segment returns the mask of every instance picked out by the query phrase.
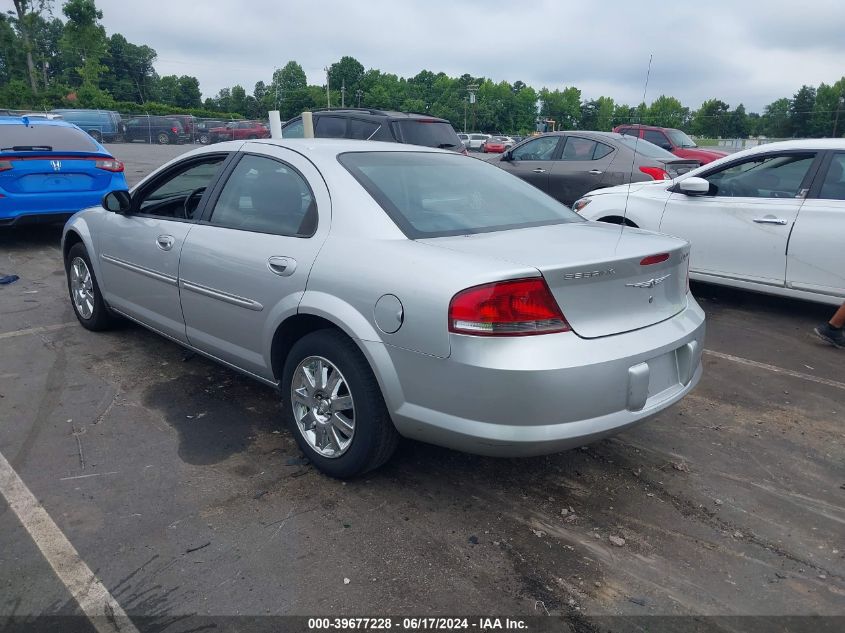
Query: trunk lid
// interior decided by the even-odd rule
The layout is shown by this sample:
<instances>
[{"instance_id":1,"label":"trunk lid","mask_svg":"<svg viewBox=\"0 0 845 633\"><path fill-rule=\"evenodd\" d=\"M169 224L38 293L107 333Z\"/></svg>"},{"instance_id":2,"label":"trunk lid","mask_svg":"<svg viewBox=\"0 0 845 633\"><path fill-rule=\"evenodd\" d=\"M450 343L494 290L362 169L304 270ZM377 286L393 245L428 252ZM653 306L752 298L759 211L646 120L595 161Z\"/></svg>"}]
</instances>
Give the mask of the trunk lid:
<instances>
[{"instance_id":1,"label":"trunk lid","mask_svg":"<svg viewBox=\"0 0 845 633\"><path fill-rule=\"evenodd\" d=\"M665 169L673 179L679 176L699 167L701 163L697 160L691 159L677 159L675 160L662 160Z\"/></svg>"},{"instance_id":2,"label":"trunk lid","mask_svg":"<svg viewBox=\"0 0 845 633\"><path fill-rule=\"evenodd\" d=\"M0 153L0 160L9 161L12 167L0 172L0 188L10 193L26 194L31 193L36 194L70 192L99 191L109 186L113 173L96 168L96 160L110 160L110 155L88 154L25 155Z\"/></svg>"},{"instance_id":3,"label":"trunk lid","mask_svg":"<svg viewBox=\"0 0 845 633\"><path fill-rule=\"evenodd\" d=\"M684 309L687 304L686 281L689 244L680 239L615 225L583 222L459 236L426 239L418 241L434 246L534 267L542 273L565 317L575 332L583 338L596 338L643 328L670 318ZM669 254L665 261L645 265L641 263L647 256Z\"/></svg>"}]
</instances>

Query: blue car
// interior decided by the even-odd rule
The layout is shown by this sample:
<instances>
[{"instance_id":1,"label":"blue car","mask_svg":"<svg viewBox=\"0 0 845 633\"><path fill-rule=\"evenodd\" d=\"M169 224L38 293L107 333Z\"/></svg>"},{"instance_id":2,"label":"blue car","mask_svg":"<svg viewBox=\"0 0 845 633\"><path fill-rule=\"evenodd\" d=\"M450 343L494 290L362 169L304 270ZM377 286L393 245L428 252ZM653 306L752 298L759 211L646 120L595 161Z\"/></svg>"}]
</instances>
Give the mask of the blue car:
<instances>
[{"instance_id":1,"label":"blue car","mask_svg":"<svg viewBox=\"0 0 845 633\"><path fill-rule=\"evenodd\" d=\"M22 117L0 117L0 227L41 222L62 222L81 209L100 204L104 195L110 191L127 189L123 163L117 160L99 143L78 127L65 121Z\"/></svg>"}]
</instances>

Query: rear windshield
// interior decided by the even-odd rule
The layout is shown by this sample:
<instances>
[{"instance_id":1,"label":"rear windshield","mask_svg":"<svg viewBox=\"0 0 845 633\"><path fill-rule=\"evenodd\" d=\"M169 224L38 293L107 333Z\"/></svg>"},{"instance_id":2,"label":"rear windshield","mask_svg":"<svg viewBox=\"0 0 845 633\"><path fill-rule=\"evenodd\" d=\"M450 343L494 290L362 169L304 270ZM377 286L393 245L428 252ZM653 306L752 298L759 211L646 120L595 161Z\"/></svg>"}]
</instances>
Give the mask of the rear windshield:
<instances>
[{"instance_id":1,"label":"rear windshield","mask_svg":"<svg viewBox=\"0 0 845 633\"><path fill-rule=\"evenodd\" d=\"M0 151L16 151L12 148L16 147L23 148L17 151L29 151L25 148L34 147L49 147L54 151L93 152L98 150L97 145L88 134L74 127L47 125L34 125L28 126L21 125L0 125Z\"/></svg>"},{"instance_id":2,"label":"rear windshield","mask_svg":"<svg viewBox=\"0 0 845 633\"><path fill-rule=\"evenodd\" d=\"M454 149L460 147L461 142L452 126L448 122L430 121L423 119L417 120L412 119L408 120L396 121L391 124L397 129L404 143L446 149Z\"/></svg>"},{"instance_id":3,"label":"rear windshield","mask_svg":"<svg viewBox=\"0 0 845 633\"><path fill-rule=\"evenodd\" d=\"M448 153L386 152L363 152L341 154L339 161L373 197L406 235L412 239L469 234L582 221L580 216L526 182L485 161Z\"/></svg>"},{"instance_id":4,"label":"rear windshield","mask_svg":"<svg viewBox=\"0 0 845 633\"><path fill-rule=\"evenodd\" d=\"M674 160L678 158L668 151L661 148L648 141L625 135L620 138L614 139L619 143L633 150L636 149L636 152L642 156L664 160Z\"/></svg>"}]
</instances>

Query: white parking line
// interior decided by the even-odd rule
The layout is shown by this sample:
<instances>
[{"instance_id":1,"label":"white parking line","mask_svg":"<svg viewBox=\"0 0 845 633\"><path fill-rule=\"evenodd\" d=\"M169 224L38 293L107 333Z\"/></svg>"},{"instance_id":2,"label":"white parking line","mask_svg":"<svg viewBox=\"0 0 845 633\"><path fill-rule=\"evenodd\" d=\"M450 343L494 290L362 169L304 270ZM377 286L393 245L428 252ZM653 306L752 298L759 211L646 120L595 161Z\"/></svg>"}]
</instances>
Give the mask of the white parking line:
<instances>
[{"instance_id":1,"label":"white parking line","mask_svg":"<svg viewBox=\"0 0 845 633\"><path fill-rule=\"evenodd\" d=\"M74 322L68 322L59 324L37 327L24 329L10 332L0 333L0 340L15 337L54 331L66 328L78 324L75 320Z\"/></svg>"},{"instance_id":2,"label":"white parking line","mask_svg":"<svg viewBox=\"0 0 845 633\"><path fill-rule=\"evenodd\" d=\"M119 604L81 558L76 550L0 452L0 492L62 582L99 633L139 633Z\"/></svg>"},{"instance_id":3,"label":"white parking line","mask_svg":"<svg viewBox=\"0 0 845 633\"><path fill-rule=\"evenodd\" d=\"M797 378L840 389L845 390L845 383L819 377L808 374L787 369L768 364L707 349L703 353L719 358L746 365Z\"/></svg>"}]
</instances>

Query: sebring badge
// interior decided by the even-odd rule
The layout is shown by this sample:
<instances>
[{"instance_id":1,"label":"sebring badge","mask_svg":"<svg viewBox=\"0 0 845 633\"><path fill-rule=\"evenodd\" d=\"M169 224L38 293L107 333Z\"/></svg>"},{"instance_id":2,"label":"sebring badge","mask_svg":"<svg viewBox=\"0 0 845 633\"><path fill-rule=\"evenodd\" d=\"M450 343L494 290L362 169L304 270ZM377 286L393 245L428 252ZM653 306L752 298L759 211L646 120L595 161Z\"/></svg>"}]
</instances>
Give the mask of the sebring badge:
<instances>
[{"instance_id":1,"label":"sebring badge","mask_svg":"<svg viewBox=\"0 0 845 633\"><path fill-rule=\"evenodd\" d=\"M564 274L564 280L582 279L605 276L615 274L615 270L611 268L604 270L586 271Z\"/></svg>"},{"instance_id":2,"label":"sebring badge","mask_svg":"<svg viewBox=\"0 0 845 633\"><path fill-rule=\"evenodd\" d=\"M627 283L626 286L628 287L643 288L653 288L660 284L671 276L671 273L664 276L657 278L653 278L646 281L635 283Z\"/></svg>"}]
</instances>

